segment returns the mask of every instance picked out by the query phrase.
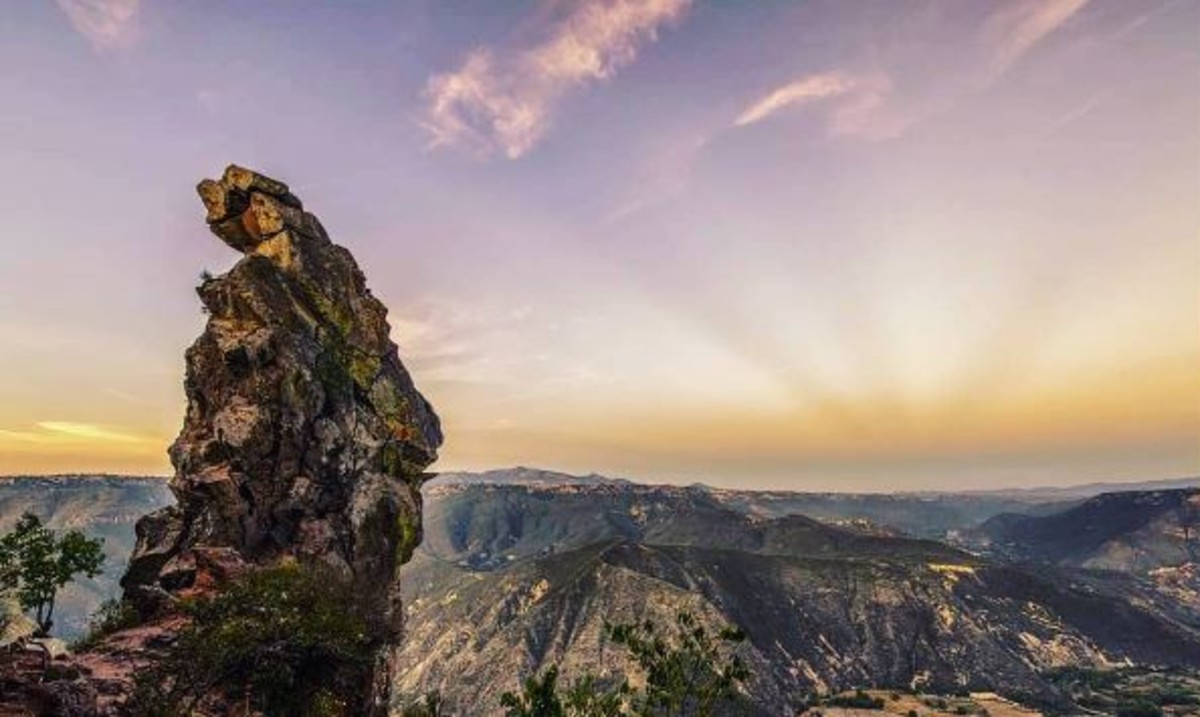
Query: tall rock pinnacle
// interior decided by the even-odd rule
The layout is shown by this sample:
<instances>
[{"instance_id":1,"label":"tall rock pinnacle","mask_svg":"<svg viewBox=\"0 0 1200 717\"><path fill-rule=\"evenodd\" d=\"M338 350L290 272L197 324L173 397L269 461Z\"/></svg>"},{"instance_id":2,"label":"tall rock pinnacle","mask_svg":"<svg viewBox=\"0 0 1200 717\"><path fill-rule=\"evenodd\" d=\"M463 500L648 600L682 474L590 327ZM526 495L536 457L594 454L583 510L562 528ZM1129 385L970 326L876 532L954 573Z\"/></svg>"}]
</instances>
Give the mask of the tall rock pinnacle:
<instances>
[{"instance_id":1,"label":"tall rock pinnacle","mask_svg":"<svg viewBox=\"0 0 1200 717\"><path fill-rule=\"evenodd\" d=\"M188 403L183 429L169 451L176 472L170 484L178 505L147 515L137 525L138 543L122 583L128 597L146 613L170 602L172 594L239 566L266 565L288 559L326 564L353 581L387 636L397 637L401 615L397 573L421 538L420 484L443 439L437 417L399 360L382 303L372 296L351 253L330 241L320 223L281 182L232 165L219 180L205 180L198 185L212 233L244 256L224 276L206 277L197 290L209 316L205 330L186 353L186 392Z\"/></svg>"}]
</instances>

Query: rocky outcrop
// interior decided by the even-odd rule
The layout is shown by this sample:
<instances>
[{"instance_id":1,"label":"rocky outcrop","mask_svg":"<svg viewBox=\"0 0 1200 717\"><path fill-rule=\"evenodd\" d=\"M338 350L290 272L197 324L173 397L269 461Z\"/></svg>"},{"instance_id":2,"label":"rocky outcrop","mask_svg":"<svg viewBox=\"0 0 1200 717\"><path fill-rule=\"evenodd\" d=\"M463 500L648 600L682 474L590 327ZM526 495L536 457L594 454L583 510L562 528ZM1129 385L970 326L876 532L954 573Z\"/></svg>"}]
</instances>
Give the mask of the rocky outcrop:
<instances>
[{"instance_id":1,"label":"rocky outcrop","mask_svg":"<svg viewBox=\"0 0 1200 717\"><path fill-rule=\"evenodd\" d=\"M225 275L204 277L197 291L209 316L205 330L186 353L187 410L183 428L169 451L176 472L170 484L177 504L146 516L137 523L137 545L122 583L127 596L146 617L161 612L179 592L256 565L289 560L326 564L353 582L385 637L398 638L401 618L397 572L421 539L421 485L442 441L438 417L414 386L391 339L386 308L371 293L351 253L331 242L320 222L283 183L232 165L219 180L205 180L198 185L212 233L244 256Z\"/></svg>"}]
</instances>

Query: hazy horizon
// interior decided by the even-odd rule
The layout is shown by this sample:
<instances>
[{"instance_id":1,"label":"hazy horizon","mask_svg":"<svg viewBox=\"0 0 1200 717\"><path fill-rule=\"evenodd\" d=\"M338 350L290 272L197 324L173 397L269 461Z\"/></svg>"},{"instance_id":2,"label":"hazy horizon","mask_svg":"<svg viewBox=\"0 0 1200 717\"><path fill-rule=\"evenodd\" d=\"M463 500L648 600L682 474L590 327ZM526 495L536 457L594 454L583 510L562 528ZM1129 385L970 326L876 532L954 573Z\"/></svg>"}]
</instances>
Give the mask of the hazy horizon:
<instances>
[{"instance_id":1,"label":"hazy horizon","mask_svg":"<svg viewBox=\"0 0 1200 717\"><path fill-rule=\"evenodd\" d=\"M844 487L791 489L785 488L765 488L735 485L727 486L708 484L700 477L693 481L654 481L626 475L608 475L597 473L574 473L536 466L515 465L468 471L433 471L433 476L426 484L439 478L466 475L484 476L488 474L530 471L561 476L567 479L585 480L594 478L631 483L651 487L663 485L700 486L716 490L743 490L752 491L860 495L915 495L938 494L963 495L997 493L1070 490L1101 486L1137 486L1139 490L1159 490L1155 486L1178 485L1178 489L1187 489L1200 482L1200 475L1144 479L1124 478L1064 484L1042 484L1030 486L1000 486L987 488L941 489L929 489L917 488L897 490L876 489L850 490ZM169 474L134 474L75 472L41 474L0 474L0 480L17 480L56 479L87 480L102 479L167 482L173 477Z\"/></svg>"},{"instance_id":2,"label":"hazy horizon","mask_svg":"<svg viewBox=\"0 0 1200 717\"><path fill-rule=\"evenodd\" d=\"M723 487L861 491L960 490L1170 479L1200 474L1200 16L1200 2L1075 0L712 3L695 0L380 2L147 3L136 0L60 0L6 6L0 28L1 82L0 146L11 167L0 181L4 249L0 273L0 474L171 472L165 452L183 420L183 352L204 326L194 289L200 270L225 271L238 257L207 232L193 184L236 162L286 181L358 262L387 307L404 363L443 419L448 440L435 472L517 465Z\"/></svg>"}]
</instances>

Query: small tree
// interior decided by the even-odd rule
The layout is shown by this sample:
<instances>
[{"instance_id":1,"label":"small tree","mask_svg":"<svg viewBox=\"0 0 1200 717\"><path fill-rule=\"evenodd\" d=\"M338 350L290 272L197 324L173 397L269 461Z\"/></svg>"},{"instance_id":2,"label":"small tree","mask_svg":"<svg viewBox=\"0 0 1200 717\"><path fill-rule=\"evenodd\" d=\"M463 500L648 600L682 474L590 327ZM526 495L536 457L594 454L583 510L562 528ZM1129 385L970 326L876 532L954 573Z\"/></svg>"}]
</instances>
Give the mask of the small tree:
<instances>
[{"instance_id":1,"label":"small tree","mask_svg":"<svg viewBox=\"0 0 1200 717\"><path fill-rule=\"evenodd\" d=\"M1180 529L1182 547L1187 559L1194 561L1200 559L1200 494L1185 499L1177 511L1177 518Z\"/></svg>"},{"instance_id":2,"label":"small tree","mask_svg":"<svg viewBox=\"0 0 1200 717\"><path fill-rule=\"evenodd\" d=\"M749 670L737 655L725 655L721 648L742 642L746 637L739 629L729 626L723 627L715 636L710 634L691 613L681 611L677 614L674 644L663 637L653 622L608 626L609 635L616 644L623 645L646 674L644 693L636 702L640 715L710 715L718 704L735 702L740 699L739 686L749 678Z\"/></svg>"},{"instance_id":3,"label":"small tree","mask_svg":"<svg viewBox=\"0 0 1200 717\"><path fill-rule=\"evenodd\" d=\"M574 682L564 697L564 704L568 715L577 715L581 717L620 717L624 714L624 708L632 692L627 681L623 680L612 689L604 689L593 675L588 674Z\"/></svg>"},{"instance_id":4,"label":"small tree","mask_svg":"<svg viewBox=\"0 0 1200 717\"><path fill-rule=\"evenodd\" d=\"M552 665L540 676L534 675L527 677L522 686L522 691L519 695L509 692L504 693L501 698L501 706L505 708L506 717L565 717L566 713L557 689L558 667Z\"/></svg>"},{"instance_id":5,"label":"small tree","mask_svg":"<svg viewBox=\"0 0 1200 717\"><path fill-rule=\"evenodd\" d=\"M36 515L25 512L16 524L14 531L0 538L0 591L15 592L23 609L33 611L40 635L48 634L52 626L56 599L59 590L81 574L91 578L100 574L103 561L102 540L89 538L77 530L68 531L59 536L45 526Z\"/></svg>"},{"instance_id":6,"label":"small tree","mask_svg":"<svg viewBox=\"0 0 1200 717\"><path fill-rule=\"evenodd\" d=\"M552 666L539 676L531 676L525 680L521 694L505 693L500 700L508 717L618 717L625 714L643 717L686 715L709 716L719 707L737 705L741 699L740 686L751 676L743 661L727 649L745 640L743 633L734 627L725 627L711 635L690 612L681 612L677 614L675 636L670 639L663 637L655 623L605 625L605 634L615 643L622 646L645 674L645 686L635 691L624 679L614 687L605 687L591 674L586 675L564 691L558 687L558 667Z\"/></svg>"}]
</instances>

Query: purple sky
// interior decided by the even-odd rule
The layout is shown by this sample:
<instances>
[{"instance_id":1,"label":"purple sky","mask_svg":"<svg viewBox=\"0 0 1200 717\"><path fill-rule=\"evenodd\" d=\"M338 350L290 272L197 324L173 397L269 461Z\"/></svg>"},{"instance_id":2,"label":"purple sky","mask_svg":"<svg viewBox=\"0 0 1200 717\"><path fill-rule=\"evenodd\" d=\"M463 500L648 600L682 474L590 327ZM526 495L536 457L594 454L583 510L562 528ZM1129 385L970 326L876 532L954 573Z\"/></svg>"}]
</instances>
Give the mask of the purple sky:
<instances>
[{"instance_id":1,"label":"purple sky","mask_svg":"<svg viewBox=\"0 0 1200 717\"><path fill-rule=\"evenodd\" d=\"M182 422L182 354L204 322L192 289L201 270L224 271L237 257L207 232L192 185L234 161L285 180L356 255L376 293L389 305L402 357L443 417L449 437L439 469L529 465L728 486L839 489L964 488L1197 475L1200 460L1200 3L1190 0L833 1L728 3L693 0L390 2L61 0L9 3L0 12L0 149L8 167L0 181L0 473L71 471L168 472L165 449Z\"/></svg>"}]
</instances>

